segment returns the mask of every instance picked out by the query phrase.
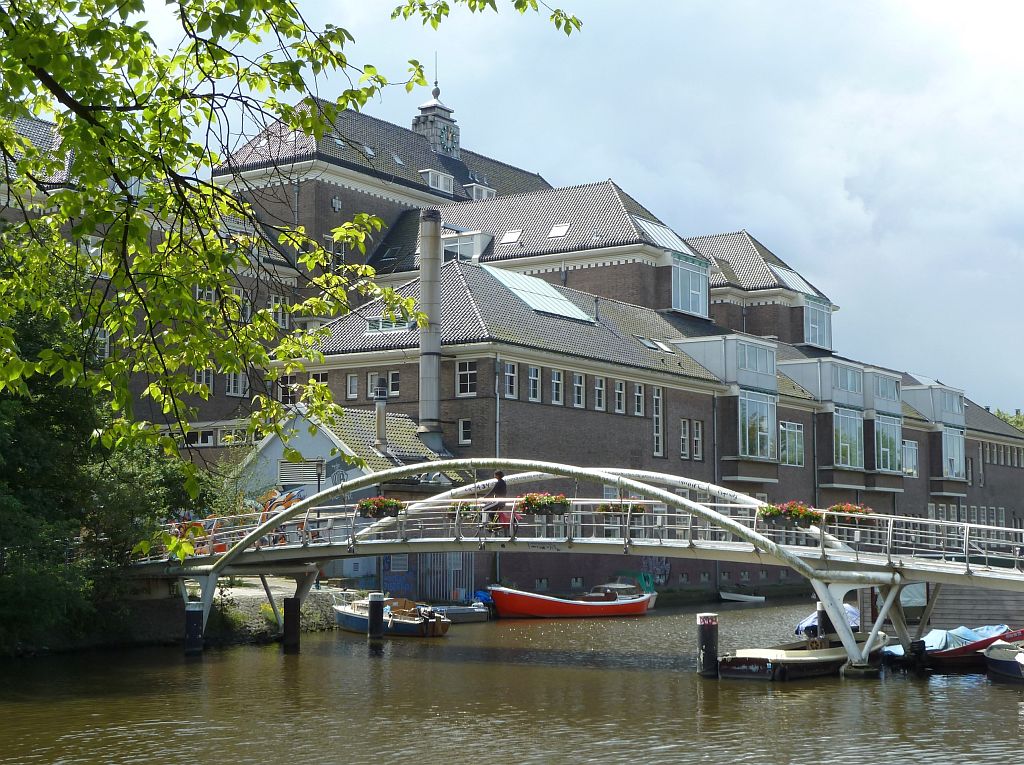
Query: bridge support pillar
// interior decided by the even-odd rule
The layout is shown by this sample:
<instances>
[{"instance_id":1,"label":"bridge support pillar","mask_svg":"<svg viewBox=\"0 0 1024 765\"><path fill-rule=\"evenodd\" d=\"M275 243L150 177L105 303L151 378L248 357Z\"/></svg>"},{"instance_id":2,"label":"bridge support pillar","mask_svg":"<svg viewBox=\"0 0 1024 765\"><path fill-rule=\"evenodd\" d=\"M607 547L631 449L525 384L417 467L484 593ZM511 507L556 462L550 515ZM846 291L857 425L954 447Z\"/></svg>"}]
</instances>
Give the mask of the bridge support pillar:
<instances>
[{"instance_id":1,"label":"bridge support pillar","mask_svg":"<svg viewBox=\"0 0 1024 765\"><path fill-rule=\"evenodd\" d=\"M198 602L187 602L185 606L185 634L184 651L186 656L196 656L201 655L204 649L203 620L202 604Z\"/></svg>"},{"instance_id":2,"label":"bridge support pillar","mask_svg":"<svg viewBox=\"0 0 1024 765\"><path fill-rule=\"evenodd\" d=\"M284 616L283 649L285 653L298 653L300 649L300 600L296 597L288 597L284 599Z\"/></svg>"},{"instance_id":3,"label":"bridge support pillar","mask_svg":"<svg viewBox=\"0 0 1024 765\"><path fill-rule=\"evenodd\" d=\"M717 613L698 613L697 617L698 633L698 673L704 677L714 678L718 677L718 637L719 627Z\"/></svg>"}]
</instances>

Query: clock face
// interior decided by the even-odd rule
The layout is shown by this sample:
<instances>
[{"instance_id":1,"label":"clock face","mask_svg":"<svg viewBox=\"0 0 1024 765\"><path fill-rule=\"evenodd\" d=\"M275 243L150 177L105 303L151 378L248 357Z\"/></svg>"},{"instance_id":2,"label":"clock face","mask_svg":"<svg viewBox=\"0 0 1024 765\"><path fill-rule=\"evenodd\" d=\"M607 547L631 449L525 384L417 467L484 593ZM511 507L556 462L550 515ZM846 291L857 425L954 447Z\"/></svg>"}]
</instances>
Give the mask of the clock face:
<instances>
[{"instance_id":1,"label":"clock face","mask_svg":"<svg viewBox=\"0 0 1024 765\"><path fill-rule=\"evenodd\" d=\"M439 138L440 144L442 148L449 151L454 147L455 141L454 131L448 125L443 125L440 129Z\"/></svg>"}]
</instances>

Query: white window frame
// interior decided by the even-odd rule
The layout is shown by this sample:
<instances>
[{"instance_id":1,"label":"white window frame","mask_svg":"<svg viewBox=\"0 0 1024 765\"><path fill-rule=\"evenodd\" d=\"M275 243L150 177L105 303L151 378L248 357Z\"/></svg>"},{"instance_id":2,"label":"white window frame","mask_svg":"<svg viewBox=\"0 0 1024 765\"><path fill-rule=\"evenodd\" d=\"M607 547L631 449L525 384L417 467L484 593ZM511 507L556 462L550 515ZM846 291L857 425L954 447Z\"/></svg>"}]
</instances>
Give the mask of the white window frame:
<instances>
[{"instance_id":1,"label":"white window frame","mask_svg":"<svg viewBox=\"0 0 1024 765\"><path fill-rule=\"evenodd\" d=\"M252 312L252 303L245 289L239 286L232 286L232 294L238 298L239 303L238 307L239 313L239 319L241 323L247 323L251 320Z\"/></svg>"},{"instance_id":2,"label":"white window frame","mask_svg":"<svg viewBox=\"0 0 1024 765\"><path fill-rule=\"evenodd\" d=\"M198 384L205 385L211 395L214 393L214 381L215 373L213 369L206 369L200 370L194 370L194 381Z\"/></svg>"},{"instance_id":3,"label":"white window frame","mask_svg":"<svg viewBox=\"0 0 1024 765\"><path fill-rule=\"evenodd\" d=\"M784 466L803 467L805 463L804 425L800 423L789 421L779 421L779 463Z\"/></svg>"},{"instance_id":4,"label":"white window frame","mask_svg":"<svg viewBox=\"0 0 1024 765\"><path fill-rule=\"evenodd\" d=\"M542 400L541 393L541 371L540 367L532 366L528 366L528 401L538 402Z\"/></svg>"},{"instance_id":5,"label":"white window frame","mask_svg":"<svg viewBox=\"0 0 1024 765\"><path fill-rule=\"evenodd\" d=\"M615 382L615 391L614 412L620 414L625 414L625 397L626 385L625 381L617 380Z\"/></svg>"},{"instance_id":6,"label":"white window frame","mask_svg":"<svg viewBox=\"0 0 1024 765\"><path fill-rule=\"evenodd\" d=\"M653 441L653 454L657 457L664 457L664 424L663 401L663 390L661 386L652 386L652 419Z\"/></svg>"},{"instance_id":7,"label":"white window frame","mask_svg":"<svg viewBox=\"0 0 1024 765\"><path fill-rule=\"evenodd\" d=\"M468 445L472 444L472 421L468 418L458 419L457 427L458 429L458 445Z\"/></svg>"},{"instance_id":8,"label":"white window frame","mask_svg":"<svg viewBox=\"0 0 1024 765\"><path fill-rule=\"evenodd\" d=\"M863 469L864 463L863 415L861 411L837 407L833 415L834 466Z\"/></svg>"},{"instance_id":9,"label":"white window frame","mask_svg":"<svg viewBox=\"0 0 1024 765\"><path fill-rule=\"evenodd\" d=\"M689 459L690 453L690 419L680 418L680 437L679 442L681 459Z\"/></svg>"},{"instance_id":10,"label":"white window frame","mask_svg":"<svg viewBox=\"0 0 1024 765\"><path fill-rule=\"evenodd\" d=\"M224 391L225 395L233 397L247 397L249 394L250 386L249 379L246 373L242 372L230 372L225 374L225 387Z\"/></svg>"},{"instance_id":11,"label":"white window frame","mask_svg":"<svg viewBox=\"0 0 1024 765\"><path fill-rule=\"evenodd\" d=\"M854 367L840 364L833 364L833 384L836 389L858 394L863 393L863 371Z\"/></svg>"},{"instance_id":12,"label":"white window frame","mask_svg":"<svg viewBox=\"0 0 1024 765\"><path fill-rule=\"evenodd\" d=\"M580 373L573 373L572 377L573 381L573 406L576 408L586 408L585 385L585 375Z\"/></svg>"},{"instance_id":13,"label":"white window frame","mask_svg":"<svg viewBox=\"0 0 1024 765\"><path fill-rule=\"evenodd\" d=\"M739 369L764 374L775 374L776 362L774 350L760 345L740 341L742 342L737 342L737 361Z\"/></svg>"},{"instance_id":14,"label":"white window frame","mask_svg":"<svg viewBox=\"0 0 1024 765\"><path fill-rule=\"evenodd\" d=\"M704 424L702 420L691 420L692 444L692 459L695 461L703 461L703 426Z\"/></svg>"},{"instance_id":15,"label":"white window frame","mask_svg":"<svg viewBox=\"0 0 1024 765\"><path fill-rule=\"evenodd\" d=\"M777 397L769 394L741 389L738 404L739 444L739 454L743 457L761 459L776 459L776 419Z\"/></svg>"},{"instance_id":16,"label":"white window frame","mask_svg":"<svg viewBox=\"0 0 1024 765\"><path fill-rule=\"evenodd\" d=\"M902 473L902 423L900 418L878 414L875 419L875 469L883 472ZM888 434L888 444L886 444L884 438Z\"/></svg>"},{"instance_id":17,"label":"white window frame","mask_svg":"<svg viewBox=\"0 0 1024 765\"><path fill-rule=\"evenodd\" d=\"M104 327L100 326L95 329L96 356L97 360L102 361L110 358L111 354L111 333ZM214 391L211 383L210 388L211 393Z\"/></svg>"},{"instance_id":18,"label":"white window frame","mask_svg":"<svg viewBox=\"0 0 1024 765\"><path fill-rule=\"evenodd\" d=\"M672 309L707 318L708 314L708 268L709 264L705 261L673 252L672 257Z\"/></svg>"},{"instance_id":19,"label":"white window frame","mask_svg":"<svg viewBox=\"0 0 1024 765\"><path fill-rule=\"evenodd\" d=\"M966 479L965 460L965 430L958 428L947 427L943 431L943 449L942 453L943 461L943 477L953 479Z\"/></svg>"},{"instance_id":20,"label":"white window frame","mask_svg":"<svg viewBox=\"0 0 1024 765\"><path fill-rule=\"evenodd\" d=\"M633 400L633 416L644 416L645 406L645 396L644 385L640 383L634 383Z\"/></svg>"},{"instance_id":21,"label":"white window frame","mask_svg":"<svg viewBox=\"0 0 1024 765\"><path fill-rule=\"evenodd\" d=\"M454 176L432 169L425 169L420 171L421 175L425 175L428 187L448 194L452 194L454 189Z\"/></svg>"},{"instance_id":22,"label":"white window frame","mask_svg":"<svg viewBox=\"0 0 1024 765\"><path fill-rule=\"evenodd\" d=\"M805 343L829 350L832 346L831 329L831 305L827 302L809 298L805 298L804 313L804 339Z\"/></svg>"},{"instance_id":23,"label":"white window frame","mask_svg":"<svg viewBox=\"0 0 1024 765\"><path fill-rule=\"evenodd\" d=\"M466 262L471 262L476 254L476 239L475 235L468 235L455 234L442 237L442 242L444 261L455 260Z\"/></svg>"},{"instance_id":24,"label":"white window frame","mask_svg":"<svg viewBox=\"0 0 1024 765\"><path fill-rule=\"evenodd\" d=\"M350 400L358 398L358 389L359 375L356 373L348 373L346 376L346 399Z\"/></svg>"},{"instance_id":25,"label":"white window frame","mask_svg":"<svg viewBox=\"0 0 1024 765\"><path fill-rule=\"evenodd\" d=\"M185 445L189 447L210 447L215 445L215 431L211 429L204 429L202 430L193 430L185 435Z\"/></svg>"},{"instance_id":26,"label":"white window frame","mask_svg":"<svg viewBox=\"0 0 1024 765\"><path fill-rule=\"evenodd\" d=\"M477 361L457 361L456 366L455 393L456 397L464 398L477 396Z\"/></svg>"},{"instance_id":27,"label":"white window frame","mask_svg":"<svg viewBox=\"0 0 1024 765\"><path fill-rule=\"evenodd\" d=\"M606 401L605 397L606 391L606 381L604 377L594 377L594 407L596 411L605 411L606 405Z\"/></svg>"},{"instance_id":28,"label":"white window frame","mask_svg":"<svg viewBox=\"0 0 1024 765\"><path fill-rule=\"evenodd\" d=\"M562 370L552 370L551 375L551 403L557 405L563 405L564 387L564 376Z\"/></svg>"},{"instance_id":29,"label":"white window frame","mask_svg":"<svg viewBox=\"0 0 1024 765\"><path fill-rule=\"evenodd\" d=\"M268 305L272 318L279 328L286 330L290 328L290 315L286 309L289 304L286 296L275 294L271 294L268 299Z\"/></svg>"},{"instance_id":30,"label":"white window frame","mask_svg":"<svg viewBox=\"0 0 1024 765\"><path fill-rule=\"evenodd\" d=\"M504 362L504 397L508 399L518 399L518 364L514 362Z\"/></svg>"},{"instance_id":31,"label":"white window frame","mask_svg":"<svg viewBox=\"0 0 1024 765\"><path fill-rule=\"evenodd\" d=\"M276 383L278 395L278 400L285 405L296 405L299 401L297 375L282 375L277 379Z\"/></svg>"},{"instance_id":32,"label":"white window frame","mask_svg":"<svg viewBox=\"0 0 1024 765\"><path fill-rule=\"evenodd\" d=\"M900 382L896 379L875 374L875 397L882 400L893 401L900 401Z\"/></svg>"},{"instance_id":33,"label":"white window frame","mask_svg":"<svg viewBox=\"0 0 1024 765\"><path fill-rule=\"evenodd\" d=\"M389 370L387 374L388 397L400 397L400 370Z\"/></svg>"}]
</instances>

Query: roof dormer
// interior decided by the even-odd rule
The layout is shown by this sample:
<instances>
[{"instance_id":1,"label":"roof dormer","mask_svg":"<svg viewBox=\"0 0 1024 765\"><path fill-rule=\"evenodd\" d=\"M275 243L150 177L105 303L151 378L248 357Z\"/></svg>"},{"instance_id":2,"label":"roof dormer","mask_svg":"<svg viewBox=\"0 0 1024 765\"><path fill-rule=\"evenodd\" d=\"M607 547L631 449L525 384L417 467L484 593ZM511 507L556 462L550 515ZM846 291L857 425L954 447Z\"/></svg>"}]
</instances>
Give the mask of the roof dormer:
<instances>
[{"instance_id":1,"label":"roof dormer","mask_svg":"<svg viewBox=\"0 0 1024 765\"><path fill-rule=\"evenodd\" d=\"M432 189L437 190L449 195L454 194L454 178L452 175L436 169L428 168L419 171L427 185Z\"/></svg>"}]
</instances>

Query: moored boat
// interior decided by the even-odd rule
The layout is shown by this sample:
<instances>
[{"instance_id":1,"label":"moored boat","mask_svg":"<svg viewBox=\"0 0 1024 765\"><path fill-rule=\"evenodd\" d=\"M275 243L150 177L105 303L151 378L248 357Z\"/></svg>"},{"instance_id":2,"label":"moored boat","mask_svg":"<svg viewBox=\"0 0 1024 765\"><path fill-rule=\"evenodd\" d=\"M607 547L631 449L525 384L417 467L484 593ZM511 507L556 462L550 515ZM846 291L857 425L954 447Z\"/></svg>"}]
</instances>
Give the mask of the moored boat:
<instances>
[{"instance_id":1,"label":"moored boat","mask_svg":"<svg viewBox=\"0 0 1024 765\"><path fill-rule=\"evenodd\" d=\"M1024 646L1019 642L1014 643L998 639L983 650L983 655L989 677L993 679L1020 683L1024 683Z\"/></svg>"},{"instance_id":2,"label":"moored boat","mask_svg":"<svg viewBox=\"0 0 1024 765\"><path fill-rule=\"evenodd\" d=\"M498 615L503 618L577 618L643 615L647 612L651 598L649 592L636 595L622 595L609 585L600 585L590 592L577 598L568 598L529 592L493 585L489 590Z\"/></svg>"},{"instance_id":3,"label":"moored boat","mask_svg":"<svg viewBox=\"0 0 1024 765\"><path fill-rule=\"evenodd\" d=\"M971 629L963 626L950 630L934 629L923 637L923 654L913 654L909 658L905 656L901 646L895 645L886 649L886 659L895 663L910 663L942 672L983 672L986 668L985 648L1000 640L1010 644L1024 639L1024 630L1012 630L1006 625L989 625Z\"/></svg>"},{"instance_id":4,"label":"moored boat","mask_svg":"<svg viewBox=\"0 0 1024 765\"><path fill-rule=\"evenodd\" d=\"M464 623L488 621L490 614L489 610L485 604L478 602L466 605L452 605L418 606L419 611L432 611L440 614L448 619L453 623Z\"/></svg>"},{"instance_id":5,"label":"moored boat","mask_svg":"<svg viewBox=\"0 0 1024 765\"><path fill-rule=\"evenodd\" d=\"M451 624L450 620L441 614L428 610L419 610L413 602L402 599L385 599L384 606L383 634L387 636L408 637L438 637L446 634ZM364 634L368 632L369 616L369 600L362 599L333 605L337 625L343 630Z\"/></svg>"},{"instance_id":6,"label":"moored boat","mask_svg":"<svg viewBox=\"0 0 1024 765\"><path fill-rule=\"evenodd\" d=\"M719 676L723 678L783 681L838 674L848 660L848 653L836 634L831 634L827 639L814 639L789 643L769 648L740 649L719 658ZM881 651L888 641L888 635L879 631L872 642L869 654L869 665L880 666ZM858 646L862 649L869 637L867 633L854 633Z\"/></svg>"},{"instance_id":7,"label":"moored boat","mask_svg":"<svg viewBox=\"0 0 1024 765\"><path fill-rule=\"evenodd\" d=\"M720 600L730 602L763 603L765 600L765 596L741 592L719 590L719 596Z\"/></svg>"}]
</instances>

